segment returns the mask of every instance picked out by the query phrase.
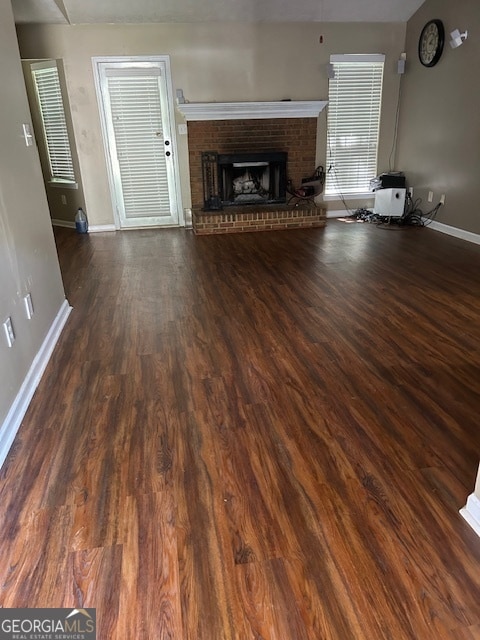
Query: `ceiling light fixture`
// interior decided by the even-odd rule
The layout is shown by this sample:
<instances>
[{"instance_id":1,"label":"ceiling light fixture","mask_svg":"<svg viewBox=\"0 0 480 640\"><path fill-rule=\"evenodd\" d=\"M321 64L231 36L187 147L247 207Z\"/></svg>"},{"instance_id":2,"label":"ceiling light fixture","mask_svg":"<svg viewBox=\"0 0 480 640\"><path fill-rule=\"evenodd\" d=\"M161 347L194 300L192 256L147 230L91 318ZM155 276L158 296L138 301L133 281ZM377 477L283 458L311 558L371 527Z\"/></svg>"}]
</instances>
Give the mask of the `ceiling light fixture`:
<instances>
[{"instance_id":1,"label":"ceiling light fixture","mask_svg":"<svg viewBox=\"0 0 480 640\"><path fill-rule=\"evenodd\" d=\"M461 33L458 29L456 29L450 33L451 38L450 43L451 48L456 48L462 45L465 40L467 39L468 35L468 33L466 29L465 32Z\"/></svg>"}]
</instances>

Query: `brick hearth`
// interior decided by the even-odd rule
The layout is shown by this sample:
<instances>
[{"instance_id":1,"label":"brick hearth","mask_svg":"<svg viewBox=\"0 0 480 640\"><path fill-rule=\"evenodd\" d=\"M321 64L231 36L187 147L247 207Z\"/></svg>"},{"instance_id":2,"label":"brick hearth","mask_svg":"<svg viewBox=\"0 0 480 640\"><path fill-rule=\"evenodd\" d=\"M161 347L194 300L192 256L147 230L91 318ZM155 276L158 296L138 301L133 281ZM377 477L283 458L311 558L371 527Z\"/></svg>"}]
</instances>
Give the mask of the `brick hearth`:
<instances>
[{"instance_id":1,"label":"brick hearth","mask_svg":"<svg viewBox=\"0 0 480 640\"><path fill-rule=\"evenodd\" d=\"M193 228L197 235L258 231L277 230L325 226L326 220L326 214L325 209L303 204L297 207L282 205L239 207L229 207L220 212L205 212L198 209L193 211Z\"/></svg>"}]
</instances>

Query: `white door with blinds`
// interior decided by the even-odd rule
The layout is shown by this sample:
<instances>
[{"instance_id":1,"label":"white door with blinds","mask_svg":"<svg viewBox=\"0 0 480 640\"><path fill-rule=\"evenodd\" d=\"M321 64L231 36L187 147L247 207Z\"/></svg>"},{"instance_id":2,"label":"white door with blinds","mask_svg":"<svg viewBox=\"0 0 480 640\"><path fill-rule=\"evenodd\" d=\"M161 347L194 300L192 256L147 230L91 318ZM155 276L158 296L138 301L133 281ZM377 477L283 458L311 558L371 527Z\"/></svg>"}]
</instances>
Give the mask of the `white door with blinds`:
<instances>
[{"instance_id":1,"label":"white door with blinds","mask_svg":"<svg viewBox=\"0 0 480 640\"><path fill-rule=\"evenodd\" d=\"M165 59L119 61L94 59L97 73L97 90L99 94L105 143L109 165L110 180L117 225L121 228L130 228L178 225L180 221L177 167L170 84L166 57L161 57Z\"/></svg>"}]
</instances>

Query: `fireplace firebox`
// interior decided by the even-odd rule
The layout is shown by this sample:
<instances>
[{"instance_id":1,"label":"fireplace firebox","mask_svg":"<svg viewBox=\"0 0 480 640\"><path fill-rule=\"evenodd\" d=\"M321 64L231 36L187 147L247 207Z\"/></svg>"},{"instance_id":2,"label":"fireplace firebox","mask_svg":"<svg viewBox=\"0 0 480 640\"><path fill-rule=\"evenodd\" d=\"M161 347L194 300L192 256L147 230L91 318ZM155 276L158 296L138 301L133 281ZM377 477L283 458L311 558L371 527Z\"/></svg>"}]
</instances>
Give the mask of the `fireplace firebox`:
<instances>
[{"instance_id":1,"label":"fireplace firebox","mask_svg":"<svg viewBox=\"0 0 480 640\"><path fill-rule=\"evenodd\" d=\"M215 152L206 152L202 154L204 189L204 200L205 210L214 210L226 206L260 205L286 203L287 171L287 152L272 151L273 152L216 154Z\"/></svg>"},{"instance_id":2,"label":"fireplace firebox","mask_svg":"<svg viewBox=\"0 0 480 640\"><path fill-rule=\"evenodd\" d=\"M219 193L223 206L237 205L282 203L286 201L286 174L287 152L262 152L260 153L218 154L218 171Z\"/></svg>"}]
</instances>

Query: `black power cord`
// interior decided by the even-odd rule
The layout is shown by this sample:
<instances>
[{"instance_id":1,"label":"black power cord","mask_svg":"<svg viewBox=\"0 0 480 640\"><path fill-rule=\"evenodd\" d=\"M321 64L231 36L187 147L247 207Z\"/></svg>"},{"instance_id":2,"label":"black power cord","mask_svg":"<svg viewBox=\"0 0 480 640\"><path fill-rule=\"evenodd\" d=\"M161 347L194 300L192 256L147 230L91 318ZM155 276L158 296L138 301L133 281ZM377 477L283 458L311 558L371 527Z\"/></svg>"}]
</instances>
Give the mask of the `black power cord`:
<instances>
[{"instance_id":1,"label":"black power cord","mask_svg":"<svg viewBox=\"0 0 480 640\"><path fill-rule=\"evenodd\" d=\"M443 203L439 203L429 211L425 213L420 209L421 199L413 201L411 195L407 193L406 198L404 212L401 216L396 217L377 214L367 209L357 209L351 217L361 222L373 223L380 227L420 227L429 226L435 218Z\"/></svg>"}]
</instances>

